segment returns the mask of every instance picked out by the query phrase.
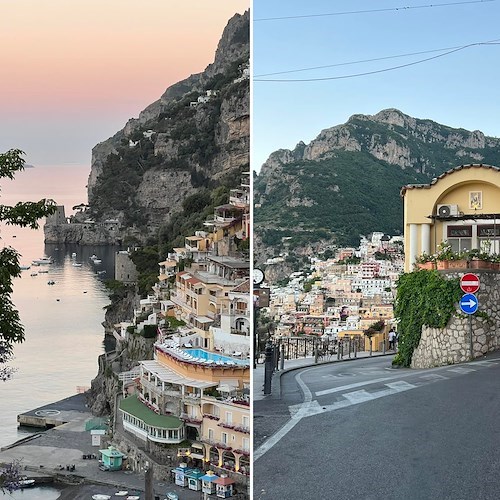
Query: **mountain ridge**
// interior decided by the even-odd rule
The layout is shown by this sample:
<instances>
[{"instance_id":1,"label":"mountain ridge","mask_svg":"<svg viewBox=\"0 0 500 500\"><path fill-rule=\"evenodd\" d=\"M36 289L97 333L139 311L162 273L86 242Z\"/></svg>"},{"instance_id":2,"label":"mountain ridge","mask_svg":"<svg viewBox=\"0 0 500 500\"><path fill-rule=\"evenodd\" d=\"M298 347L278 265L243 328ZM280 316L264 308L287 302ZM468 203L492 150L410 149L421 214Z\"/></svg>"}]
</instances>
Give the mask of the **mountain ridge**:
<instances>
[{"instance_id":1,"label":"mountain ridge","mask_svg":"<svg viewBox=\"0 0 500 500\"><path fill-rule=\"evenodd\" d=\"M395 234L402 231L402 204L399 195L402 185L427 183L443 172L462 164L477 163L495 164L500 154L500 141L477 130L469 131L440 124L431 120L414 118L394 108L389 108L372 115L353 114L346 123L324 129L308 144L300 141L293 150L282 149L272 152L256 177L254 186L255 214L255 261L260 264L280 253L319 251L329 245L355 245L361 235L377 230Z\"/></svg>"}]
</instances>

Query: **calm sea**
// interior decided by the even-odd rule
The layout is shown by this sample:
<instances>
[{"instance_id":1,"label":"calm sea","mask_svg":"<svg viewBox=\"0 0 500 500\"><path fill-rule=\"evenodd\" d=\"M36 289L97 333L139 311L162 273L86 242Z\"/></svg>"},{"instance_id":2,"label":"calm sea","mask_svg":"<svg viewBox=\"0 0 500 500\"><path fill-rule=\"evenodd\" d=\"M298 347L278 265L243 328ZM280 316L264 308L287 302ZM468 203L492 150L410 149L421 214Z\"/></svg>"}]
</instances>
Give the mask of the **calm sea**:
<instances>
[{"instance_id":1,"label":"calm sea","mask_svg":"<svg viewBox=\"0 0 500 500\"><path fill-rule=\"evenodd\" d=\"M13 299L25 328L26 341L15 348L15 359L9 364L17 369L13 378L6 382L0 382L0 446L11 443L31 432L26 429L18 429L16 419L18 414L59 400L75 394L79 388L89 387L91 380L97 373L97 358L103 351L104 330L101 324L104 319L103 307L110 303L102 279L113 278L115 247L84 247L76 245L43 245L43 229L34 230L2 225L0 229L0 245L15 247L21 254L21 265L29 265L31 261L45 255L54 257L54 264L35 267L22 271L22 277L15 279ZM19 201L36 201L45 197L65 205L67 216L71 214L73 206L87 201L86 186L90 168L85 166L31 167L18 174L13 181L1 180L0 204L11 205ZM93 253L103 260L101 264L94 264L89 258ZM19 498L36 498L25 493L19 492ZM55 498L48 491L38 498ZM47 284L50 280L55 281L53 285ZM105 274L96 272L106 270Z\"/></svg>"}]
</instances>

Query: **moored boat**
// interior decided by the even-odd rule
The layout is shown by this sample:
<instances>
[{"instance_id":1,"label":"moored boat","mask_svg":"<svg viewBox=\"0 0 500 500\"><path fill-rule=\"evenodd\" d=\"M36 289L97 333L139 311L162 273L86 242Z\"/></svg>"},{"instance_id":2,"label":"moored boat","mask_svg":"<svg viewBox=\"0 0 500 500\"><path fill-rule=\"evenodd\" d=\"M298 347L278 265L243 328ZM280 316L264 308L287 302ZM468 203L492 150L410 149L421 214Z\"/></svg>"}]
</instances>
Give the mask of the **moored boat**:
<instances>
[{"instance_id":1,"label":"moored boat","mask_svg":"<svg viewBox=\"0 0 500 500\"><path fill-rule=\"evenodd\" d=\"M20 480L19 481L19 486L21 489L35 486L35 480L33 479L24 478Z\"/></svg>"},{"instance_id":2,"label":"moored boat","mask_svg":"<svg viewBox=\"0 0 500 500\"><path fill-rule=\"evenodd\" d=\"M52 258L50 257L41 257L43 258L36 259L32 261L32 264L37 265L41 265L52 264L53 262Z\"/></svg>"}]
</instances>

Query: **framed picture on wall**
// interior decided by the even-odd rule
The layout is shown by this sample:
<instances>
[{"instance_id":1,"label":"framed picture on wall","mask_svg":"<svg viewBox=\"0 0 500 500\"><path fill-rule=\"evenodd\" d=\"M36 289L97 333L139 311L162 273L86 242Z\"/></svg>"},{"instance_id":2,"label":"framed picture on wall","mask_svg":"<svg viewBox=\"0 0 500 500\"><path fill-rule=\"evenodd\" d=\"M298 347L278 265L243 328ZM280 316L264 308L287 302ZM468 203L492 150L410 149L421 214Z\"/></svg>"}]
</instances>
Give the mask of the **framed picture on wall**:
<instances>
[{"instance_id":1,"label":"framed picture on wall","mask_svg":"<svg viewBox=\"0 0 500 500\"><path fill-rule=\"evenodd\" d=\"M470 192L469 193L469 209L482 209L482 191L472 191Z\"/></svg>"}]
</instances>

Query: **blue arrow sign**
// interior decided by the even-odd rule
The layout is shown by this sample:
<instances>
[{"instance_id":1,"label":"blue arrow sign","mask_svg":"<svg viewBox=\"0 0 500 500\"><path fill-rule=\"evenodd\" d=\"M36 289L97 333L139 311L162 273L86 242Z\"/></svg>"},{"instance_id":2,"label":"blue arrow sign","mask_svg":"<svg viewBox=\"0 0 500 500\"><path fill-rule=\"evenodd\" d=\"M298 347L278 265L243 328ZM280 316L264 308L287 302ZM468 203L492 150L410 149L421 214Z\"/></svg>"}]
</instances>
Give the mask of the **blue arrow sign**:
<instances>
[{"instance_id":1,"label":"blue arrow sign","mask_svg":"<svg viewBox=\"0 0 500 500\"><path fill-rule=\"evenodd\" d=\"M462 311L466 314L473 314L477 311L478 307L478 301L477 297L473 294L469 293L470 294L464 294L460 300L460 307Z\"/></svg>"}]
</instances>

